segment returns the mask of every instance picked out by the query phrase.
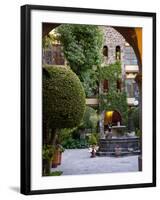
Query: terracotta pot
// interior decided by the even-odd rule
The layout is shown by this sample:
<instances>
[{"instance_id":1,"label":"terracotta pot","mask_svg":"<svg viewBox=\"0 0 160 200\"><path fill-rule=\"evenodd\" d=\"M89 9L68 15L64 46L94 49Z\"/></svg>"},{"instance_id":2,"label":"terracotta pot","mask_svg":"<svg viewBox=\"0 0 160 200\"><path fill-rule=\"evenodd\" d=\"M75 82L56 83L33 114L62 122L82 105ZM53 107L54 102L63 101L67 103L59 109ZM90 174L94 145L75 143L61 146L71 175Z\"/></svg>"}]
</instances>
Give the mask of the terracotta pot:
<instances>
[{"instance_id":1,"label":"terracotta pot","mask_svg":"<svg viewBox=\"0 0 160 200\"><path fill-rule=\"evenodd\" d=\"M53 156L52 164L52 168L56 168L57 166L61 164L61 156L62 158L61 154L63 154L58 150L56 150Z\"/></svg>"}]
</instances>

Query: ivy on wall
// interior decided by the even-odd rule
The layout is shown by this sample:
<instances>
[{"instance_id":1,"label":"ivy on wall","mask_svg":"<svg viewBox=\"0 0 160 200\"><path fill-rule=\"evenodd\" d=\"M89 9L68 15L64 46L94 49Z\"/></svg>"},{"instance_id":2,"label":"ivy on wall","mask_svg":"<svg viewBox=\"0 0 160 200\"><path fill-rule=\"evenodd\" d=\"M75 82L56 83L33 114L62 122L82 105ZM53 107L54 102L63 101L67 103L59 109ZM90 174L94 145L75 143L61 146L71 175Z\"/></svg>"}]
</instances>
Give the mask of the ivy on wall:
<instances>
[{"instance_id":1,"label":"ivy on wall","mask_svg":"<svg viewBox=\"0 0 160 200\"><path fill-rule=\"evenodd\" d=\"M99 72L99 76L100 80L104 80L107 79L110 83L110 87L115 87L115 84L118 79L121 79L122 76L121 71L121 64L120 62L116 62L108 65L106 65L100 68Z\"/></svg>"},{"instance_id":2,"label":"ivy on wall","mask_svg":"<svg viewBox=\"0 0 160 200\"><path fill-rule=\"evenodd\" d=\"M122 87L122 91L117 90L117 80L120 80L122 77L121 67L121 63L120 62L116 62L114 63L109 65L103 66L105 67L100 68L100 72L99 75L100 81L107 80L108 80L109 85L109 89L108 92L104 93L102 93L99 95L100 107L100 111L108 110L116 110L121 113L123 123L126 123L127 121L128 114L127 96L125 91Z\"/></svg>"},{"instance_id":3,"label":"ivy on wall","mask_svg":"<svg viewBox=\"0 0 160 200\"><path fill-rule=\"evenodd\" d=\"M63 47L63 51L66 59L68 63L71 68L79 77L85 90L85 93L87 97L96 96L98 92L98 81L97 70L99 66L100 68L102 61L102 51L103 39L104 39L102 30L97 26L95 25L83 25L67 24L63 24L58 27L56 31L59 35L59 38L61 43Z\"/></svg>"},{"instance_id":4,"label":"ivy on wall","mask_svg":"<svg viewBox=\"0 0 160 200\"><path fill-rule=\"evenodd\" d=\"M102 53L103 37L103 33L99 27L94 25L83 25L67 24L63 24L65 25L60 25L57 29L57 31L60 36L59 38L63 47L64 54L69 64L69 65L74 72L79 75L82 71L86 71L88 69L92 69L93 65L99 66L101 65L102 59Z\"/></svg>"}]
</instances>

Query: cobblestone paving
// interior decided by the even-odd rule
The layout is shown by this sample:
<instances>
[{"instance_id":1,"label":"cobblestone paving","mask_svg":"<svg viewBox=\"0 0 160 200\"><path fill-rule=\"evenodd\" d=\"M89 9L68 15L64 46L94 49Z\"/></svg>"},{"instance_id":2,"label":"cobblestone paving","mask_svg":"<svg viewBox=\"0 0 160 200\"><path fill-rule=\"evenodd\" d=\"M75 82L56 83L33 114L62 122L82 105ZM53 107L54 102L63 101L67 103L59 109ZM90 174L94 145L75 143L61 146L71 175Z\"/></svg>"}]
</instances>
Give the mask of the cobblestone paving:
<instances>
[{"instance_id":1,"label":"cobblestone paving","mask_svg":"<svg viewBox=\"0 0 160 200\"><path fill-rule=\"evenodd\" d=\"M52 168L52 171L63 171L63 175L69 175L88 174L104 173L123 172L133 172L138 171L138 156L134 156L118 157L100 157L90 158L90 154L88 150L89 149L75 149L73 150L65 150L65 151L62 155L62 161L61 165L56 168Z\"/></svg>"}]
</instances>

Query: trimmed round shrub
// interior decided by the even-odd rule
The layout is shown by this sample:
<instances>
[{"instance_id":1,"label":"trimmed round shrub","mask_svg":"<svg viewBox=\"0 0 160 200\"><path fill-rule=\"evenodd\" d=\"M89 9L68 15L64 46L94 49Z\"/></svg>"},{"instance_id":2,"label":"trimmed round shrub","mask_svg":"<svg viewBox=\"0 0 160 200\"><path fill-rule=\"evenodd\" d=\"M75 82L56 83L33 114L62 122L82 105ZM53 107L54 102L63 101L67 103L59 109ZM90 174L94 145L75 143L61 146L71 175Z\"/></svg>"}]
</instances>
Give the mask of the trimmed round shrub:
<instances>
[{"instance_id":1,"label":"trimmed round shrub","mask_svg":"<svg viewBox=\"0 0 160 200\"><path fill-rule=\"evenodd\" d=\"M49 66L50 67L45 67L43 71L43 122L45 122L49 128L57 129L58 128L69 128L77 126L80 124L84 114L85 108L85 95L84 90L80 81L76 74L71 70L65 67Z\"/></svg>"}]
</instances>

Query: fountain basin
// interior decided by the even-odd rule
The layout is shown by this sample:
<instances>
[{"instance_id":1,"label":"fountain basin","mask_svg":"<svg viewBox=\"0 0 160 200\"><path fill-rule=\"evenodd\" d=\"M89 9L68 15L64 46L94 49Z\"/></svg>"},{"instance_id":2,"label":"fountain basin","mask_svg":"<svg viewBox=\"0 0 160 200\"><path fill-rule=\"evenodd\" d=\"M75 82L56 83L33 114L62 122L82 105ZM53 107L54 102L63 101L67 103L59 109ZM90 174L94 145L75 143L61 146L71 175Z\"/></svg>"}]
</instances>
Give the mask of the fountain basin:
<instances>
[{"instance_id":1,"label":"fountain basin","mask_svg":"<svg viewBox=\"0 0 160 200\"><path fill-rule=\"evenodd\" d=\"M140 153L140 138L137 136L131 137L123 136L121 137L114 137L107 139L100 139L99 145L99 149L97 153L98 156L115 156L117 148L119 148L120 154L120 156L129 155L139 155Z\"/></svg>"}]
</instances>

